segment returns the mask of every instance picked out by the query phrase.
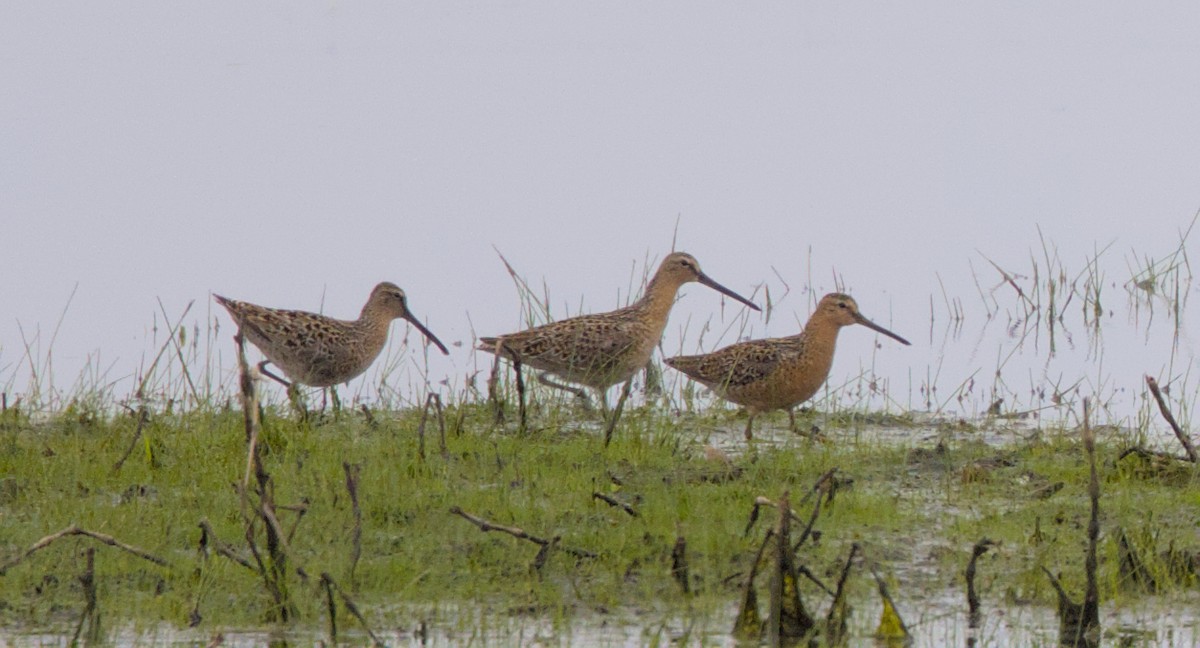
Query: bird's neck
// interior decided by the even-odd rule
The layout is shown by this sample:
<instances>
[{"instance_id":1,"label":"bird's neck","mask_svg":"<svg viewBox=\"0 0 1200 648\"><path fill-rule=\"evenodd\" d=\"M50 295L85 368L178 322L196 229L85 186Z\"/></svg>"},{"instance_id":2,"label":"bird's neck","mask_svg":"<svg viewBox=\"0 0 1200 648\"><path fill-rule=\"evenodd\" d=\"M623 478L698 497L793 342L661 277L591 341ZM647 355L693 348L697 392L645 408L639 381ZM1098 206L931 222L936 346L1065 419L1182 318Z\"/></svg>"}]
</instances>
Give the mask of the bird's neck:
<instances>
[{"instance_id":1,"label":"bird's neck","mask_svg":"<svg viewBox=\"0 0 1200 648\"><path fill-rule=\"evenodd\" d=\"M365 333L377 335L381 334L385 336L390 327L391 322L394 318L391 315L372 303L367 303L363 308L358 319L354 322L354 326Z\"/></svg>"},{"instance_id":2,"label":"bird's neck","mask_svg":"<svg viewBox=\"0 0 1200 648\"><path fill-rule=\"evenodd\" d=\"M676 299L676 294L682 283L656 274L649 282L643 295L632 307L640 312L641 317L654 328L661 332L665 328L667 319Z\"/></svg>"},{"instance_id":3,"label":"bird's neck","mask_svg":"<svg viewBox=\"0 0 1200 648\"><path fill-rule=\"evenodd\" d=\"M842 327L834 322L818 315L808 320L801 335L815 352L832 354L836 345L838 335Z\"/></svg>"}]
</instances>

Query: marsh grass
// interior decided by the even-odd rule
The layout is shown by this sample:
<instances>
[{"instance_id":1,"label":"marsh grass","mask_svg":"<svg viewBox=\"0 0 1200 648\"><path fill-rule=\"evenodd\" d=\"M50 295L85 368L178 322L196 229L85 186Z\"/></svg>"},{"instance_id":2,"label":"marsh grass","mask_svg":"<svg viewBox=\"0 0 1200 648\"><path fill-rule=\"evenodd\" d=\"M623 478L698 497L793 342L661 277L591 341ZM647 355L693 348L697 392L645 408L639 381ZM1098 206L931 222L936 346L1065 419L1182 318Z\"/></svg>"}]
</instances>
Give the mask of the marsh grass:
<instances>
[{"instance_id":1,"label":"marsh grass","mask_svg":"<svg viewBox=\"0 0 1200 648\"><path fill-rule=\"evenodd\" d=\"M265 389L264 455L280 505L303 505L305 514L283 510L283 527L294 530L290 559L310 577L292 576L300 628L323 633L327 610L315 576L327 571L357 600L377 629L427 624L473 636L517 631L533 618L565 637L581 616L628 623L677 638L680 627L725 634L759 533L743 534L753 499L801 491L833 466L852 482L826 509L818 525L822 540L800 557L818 575L837 571L854 541L893 579L892 593L918 635L959 592L958 578L974 542L986 536L1001 543L979 562L984 609L1051 605L1054 597L1041 568L1062 574L1066 586L1080 590L1086 478L1073 412L1080 397L1113 388L1103 366L1103 330L1117 305L1102 248L1074 273L1044 238L1027 271L988 262L1001 281L975 277L988 326L1010 333L989 363L957 378L939 366L911 369L907 398L895 378L880 378L874 354L861 360L858 371L827 384L800 417L801 426L822 428L833 443L816 445L784 434L786 415L765 414L766 440L751 450L730 441L742 427L736 411L669 371L661 394L644 393L627 412L611 447L601 446L599 420L556 392L532 385L530 433L494 423L475 373L433 382L427 348L415 352L397 335L339 415L326 410L301 423L278 389ZM245 442L227 341L232 332L209 308L169 313L160 304L148 334L149 351L131 377L113 377L96 352L68 391L55 388L54 332L29 331L19 363L7 365L0 411L0 562L69 523L110 534L171 561L166 570L103 546L95 552L101 615L145 626L260 628L272 605L255 573L211 551L199 551L201 520L245 556L245 529L233 487L245 466ZM1117 456L1129 445L1151 445L1157 414L1145 398L1132 416L1114 414L1100 435L1104 521L1100 544L1102 600L1121 602L1141 597L1121 577L1116 537L1121 529L1131 537L1167 597L1196 585L1164 552L1196 555L1196 470ZM9 628L67 628L79 617L85 538L57 542L0 575L0 625ZM1185 247L1190 225L1176 251L1160 261L1138 256L1124 285L1131 320L1147 326L1166 317L1177 332L1192 280ZM677 324L680 353L709 350L756 333L745 313ZM538 547L499 533L485 533L448 511L452 507L599 555L582 561L555 550L540 570L532 568ZM1161 359L1168 400L1186 428L1197 401L1191 362L1173 354ZM1094 376L1015 371L1015 357L1030 350L1050 361L1085 339ZM446 404L447 454L428 437L424 459L418 452L419 405L429 393L439 393ZM930 300L930 338L944 316L950 337L961 335L977 316L962 299ZM351 575L352 512L342 464L361 465L362 554ZM858 567L849 582L860 635L873 628L875 583ZM537 293L513 270L525 323L550 321L553 301L545 284ZM760 288L769 319L815 291L794 289L777 274ZM687 539L692 594L684 594L671 575L670 553L678 533ZM643 289L654 260L632 265L624 304ZM806 583L805 599L822 615L829 598ZM591 497L601 492L637 509L637 518ZM145 413L142 436L122 468L115 469ZM18 368L29 368L27 388L17 391ZM732 463L713 457L707 446L719 446ZM320 409L320 391L305 394Z\"/></svg>"},{"instance_id":2,"label":"marsh grass","mask_svg":"<svg viewBox=\"0 0 1200 648\"><path fill-rule=\"evenodd\" d=\"M291 559L308 573L329 572L349 589L379 627L411 626L427 616L441 624L477 622L435 615L440 608L470 606L495 616L493 623L526 615L560 620L563 633L578 614L610 616L641 625L677 618L726 619L758 537L743 535L753 497L806 489L819 474L835 466L854 484L838 493L819 523L822 540L801 558L818 574L837 569L852 541L895 575L894 597L918 608L925 592L953 584L974 541L986 535L1002 545L981 567L985 604L1048 603L1051 591L1039 576L1042 565L1070 576L1077 571L1087 500L1078 492L1086 474L1073 429L1042 431L1014 448L1000 449L972 440L975 431L937 433L942 442L931 448L875 443L869 436L870 423L849 421L827 446L787 439L726 463L706 459L701 442L714 422L704 417L670 417L642 407L632 412L623 434L606 450L593 430L547 428L522 437L493 427L486 406L450 405L447 456L416 453L417 412L377 415L375 427L354 415L313 427L268 413L265 456L280 505L306 503L303 520L284 512L283 527L296 526ZM69 523L107 533L171 561L167 570L102 547L95 556L104 617L184 626L195 609L205 628L261 626L271 606L255 574L217 555L200 555L198 523L206 518L220 540L243 547L237 494L228 486L245 465L244 435L239 412L214 410L156 417L153 460L138 455L119 472L111 470L136 422L132 416L85 419L59 417L42 423L6 418L0 431L2 546L8 556ZM1128 597L1116 571L1115 528L1121 526L1142 540L1149 568L1167 573L1156 555L1170 546L1194 548L1196 474L1189 470L1162 480L1114 460L1125 439L1110 436L1100 452L1105 459L1104 599ZM0 576L0 619L7 628L73 622L82 600L75 578L82 570L84 540L63 540ZM499 533L486 534L447 512L452 505L499 524L516 526L600 556L582 561L556 551L540 572L531 568L537 547ZM359 494L363 515L362 555L351 581L349 541L353 522L342 463L360 464ZM316 583L295 581L299 626L321 631L324 607ZM670 574L670 551L678 531L687 539L694 594L684 595ZM633 505L636 518L591 498L596 490ZM861 573L850 582L858 601L870 601L873 583ZM814 588L806 593L820 610L829 602ZM1191 583L1162 577L1168 592ZM1045 486L1058 482L1062 489L1042 498Z\"/></svg>"}]
</instances>

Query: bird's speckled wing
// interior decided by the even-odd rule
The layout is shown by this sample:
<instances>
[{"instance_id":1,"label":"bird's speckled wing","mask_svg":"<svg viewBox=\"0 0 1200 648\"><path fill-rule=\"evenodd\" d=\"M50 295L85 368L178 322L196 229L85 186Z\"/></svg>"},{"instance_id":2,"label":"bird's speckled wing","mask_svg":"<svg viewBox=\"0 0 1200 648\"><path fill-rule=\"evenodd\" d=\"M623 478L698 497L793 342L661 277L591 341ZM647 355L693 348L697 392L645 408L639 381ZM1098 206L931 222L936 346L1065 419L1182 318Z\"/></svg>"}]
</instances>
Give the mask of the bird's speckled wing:
<instances>
[{"instance_id":1,"label":"bird's speckled wing","mask_svg":"<svg viewBox=\"0 0 1200 648\"><path fill-rule=\"evenodd\" d=\"M506 356L514 356L522 363L541 370L557 373L573 380L612 374L634 364L642 367L649 358L636 360L638 342L646 336L641 322L631 318L612 317L615 313L579 316L495 338L480 338L480 349L495 353L498 340L502 340Z\"/></svg>"},{"instance_id":2,"label":"bird's speckled wing","mask_svg":"<svg viewBox=\"0 0 1200 648\"><path fill-rule=\"evenodd\" d=\"M768 338L737 343L708 354L672 357L665 360L667 364L710 388L720 391L732 387L740 387L766 379L782 362L796 355L799 349L794 338Z\"/></svg>"},{"instance_id":3,"label":"bird's speckled wing","mask_svg":"<svg viewBox=\"0 0 1200 648\"><path fill-rule=\"evenodd\" d=\"M332 348L337 344L336 339L344 335L337 327L341 322L311 312L269 308L217 296L218 300L230 313L248 339L262 351L264 355L291 377L305 383L312 368L322 367L333 359Z\"/></svg>"}]
</instances>

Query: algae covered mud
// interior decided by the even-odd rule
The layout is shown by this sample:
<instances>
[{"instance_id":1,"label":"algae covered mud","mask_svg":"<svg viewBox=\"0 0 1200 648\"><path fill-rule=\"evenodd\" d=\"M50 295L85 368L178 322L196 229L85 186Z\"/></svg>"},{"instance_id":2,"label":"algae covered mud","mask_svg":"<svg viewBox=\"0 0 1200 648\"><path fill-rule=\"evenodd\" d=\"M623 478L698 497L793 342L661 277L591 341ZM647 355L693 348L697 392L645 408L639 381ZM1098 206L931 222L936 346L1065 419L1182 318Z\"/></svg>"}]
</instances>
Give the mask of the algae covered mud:
<instances>
[{"instance_id":1,"label":"algae covered mud","mask_svg":"<svg viewBox=\"0 0 1200 648\"><path fill-rule=\"evenodd\" d=\"M1094 645L1098 642L1150 647L1196 645L1197 482L1189 419L1198 395L1190 376L1196 359L1182 326L1191 279L1183 244L1163 262L1145 261L1122 283L1105 279L1099 259L1072 273L1047 249L1030 270L996 265L980 281L983 334L964 334L975 313L958 298L931 305L928 344L942 336L943 360L910 372L908 390L879 375L896 373L860 357L860 371L833 378L793 425L782 411L758 415L753 442L744 441L745 417L688 383L648 372L608 445L602 416L538 385L530 385L527 424L520 424L512 373L500 379L497 410L482 392L483 369L462 378L461 388L416 376L411 394L396 387L410 367L393 355L379 362L385 376L338 411L322 406L322 393L239 388L211 352L228 334L171 320L130 397L88 382L65 394L50 383L0 391L0 620L7 643L42 646L80 640L123 644L379 642L394 645L725 645L741 641L783 643L805 636L832 645ZM51 359L29 344L24 362L45 378ZM529 314L549 310L528 300Z\"/></svg>"}]
</instances>

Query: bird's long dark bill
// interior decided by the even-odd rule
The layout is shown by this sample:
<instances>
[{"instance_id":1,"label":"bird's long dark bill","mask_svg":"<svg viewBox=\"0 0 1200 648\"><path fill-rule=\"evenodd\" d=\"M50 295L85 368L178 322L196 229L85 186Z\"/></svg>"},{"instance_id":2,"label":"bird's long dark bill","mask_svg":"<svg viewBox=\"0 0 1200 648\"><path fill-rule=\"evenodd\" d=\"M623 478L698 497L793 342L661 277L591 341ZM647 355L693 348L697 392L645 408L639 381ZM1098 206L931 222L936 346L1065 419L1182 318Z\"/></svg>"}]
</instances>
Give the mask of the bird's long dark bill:
<instances>
[{"instance_id":1,"label":"bird's long dark bill","mask_svg":"<svg viewBox=\"0 0 1200 648\"><path fill-rule=\"evenodd\" d=\"M414 317L406 317L405 319L421 332L426 338L432 342L441 350L443 354L448 355L448 348L430 331Z\"/></svg>"},{"instance_id":2,"label":"bird's long dark bill","mask_svg":"<svg viewBox=\"0 0 1200 648\"><path fill-rule=\"evenodd\" d=\"M756 311L762 310L752 302L720 284L701 272L698 279L700 283L741 302Z\"/></svg>"},{"instance_id":3,"label":"bird's long dark bill","mask_svg":"<svg viewBox=\"0 0 1200 648\"><path fill-rule=\"evenodd\" d=\"M856 318L858 323L878 332L890 337L905 345L912 345L909 341L900 336L873 322L859 315Z\"/></svg>"}]
</instances>

